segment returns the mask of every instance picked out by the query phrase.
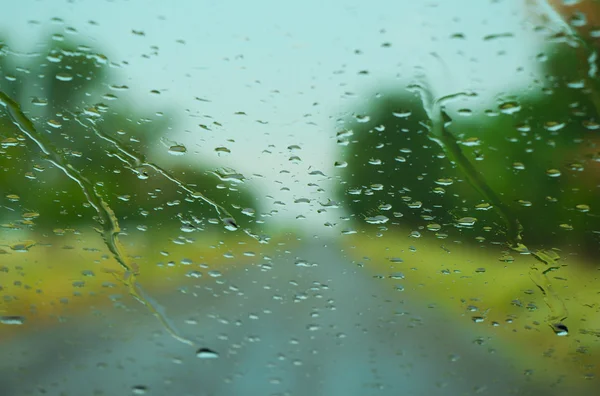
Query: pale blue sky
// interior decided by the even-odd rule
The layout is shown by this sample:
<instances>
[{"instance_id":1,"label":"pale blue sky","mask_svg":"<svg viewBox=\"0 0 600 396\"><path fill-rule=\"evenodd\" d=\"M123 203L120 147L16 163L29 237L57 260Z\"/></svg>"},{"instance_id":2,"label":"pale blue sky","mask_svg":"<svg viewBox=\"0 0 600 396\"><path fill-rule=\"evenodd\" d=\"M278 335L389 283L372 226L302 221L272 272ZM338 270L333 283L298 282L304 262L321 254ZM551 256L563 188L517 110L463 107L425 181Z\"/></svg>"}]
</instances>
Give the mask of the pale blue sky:
<instances>
[{"instance_id":1,"label":"pale blue sky","mask_svg":"<svg viewBox=\"0 0 600 396\"><path fill-rule=\"evenodd\" d=\"M296 205L293 200L303 197L323 202L334 198L330 182L320 176L309 175L310 171L319 170L329 177L335 175L333 164L338 157L335 141L336 121L369 101L376 90L393 88L402 89L419 68L427 74L439 94L471 88L489 96L522 88L535 74L534 56L538 53L541 40L533 31L535 21L527 14L522 1L337 1L172 1L53 1L23 0L6 4L0 19L14 49L26 51L49 30L73 27L81 38L123 67L115 72L115 84L130 85L130 98L151 111L175 108L175 127L168 138L185 144L189 151L183 158L192 162L209 162L216 166L229 166L244 174L263 198L268 195L263 210L278 209L281 213L273 219L289 220L302 213L309 218L305 222L310 228L334 220L342 213L317 214L318 202ZM197 127L200 123L209 124L214 120L224 125L209 132ZM295 153L303 160L298 163L291 163L289 145L301 146ZM511 33L512 37L484 40L485 35ZM213 148L227 146L232 154L219 156ZM435 53L447 64L445 70L431 53ZM49 21L52 15L65 21L63 25ZM306 186L312 182L319 184L325 192ZM454 33L463 33L464 39L450 38ZM273 206L272 201L282 201L286 206ZM151 95L150 90L161 90L161 95ZM360 70L369 70L369 75L358 75ZM157 55L152 55L152 46L158 46ZM198 102L195 97L205 98L211 102ZM133 34L132 30L145 32L143 36ZM246 116L234 115L242 110ZM382 43L392 43L388 49Z\"/></svg>"}]
</instances>

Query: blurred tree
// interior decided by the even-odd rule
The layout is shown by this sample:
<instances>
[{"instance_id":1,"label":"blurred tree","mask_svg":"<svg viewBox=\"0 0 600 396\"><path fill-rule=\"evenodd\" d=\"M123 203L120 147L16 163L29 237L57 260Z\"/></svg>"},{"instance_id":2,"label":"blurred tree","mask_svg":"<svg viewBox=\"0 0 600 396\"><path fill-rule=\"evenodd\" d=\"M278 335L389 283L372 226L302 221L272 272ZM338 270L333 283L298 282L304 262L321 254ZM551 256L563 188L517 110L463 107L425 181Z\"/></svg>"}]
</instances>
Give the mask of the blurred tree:
<instances>
[{"instance_id":1,"label":"blurred tree","mask_svg":"<svg viewBox=\"0 0 600 396\"><path fill-rule=\"evenodd\" d=\"M126 87L111 84L107 58L86 46L60 40L55 36L34 57L23 57L13 53L5 42L0 40L0 90L17 102L36 127L36 131L51 143L62 157L94 184L114 211L124 230L159 230L163 232L181 229L188 232L204 228L208 219L219 217L214 207L194 196L150 166L142 165L145 156L157 141L168 134L168 116L154 114L146 116L114 95ZM27 228L49 233L91 224L95 212L88 204L79 186L58 169L44 159L39 147L29 139L5 115L0 118L0 205L4 208L0 217L7 227L16 229ZM251 217L240 215L242 209L256 205L256 201L243 186L225 184L207 171L207 165L191 166L174 161L169 173L182 184L223 206L239 221L251 222ZM137 161L140 165L139 169L129 166ZM129 154L138 158L135 162Z\"/></svg>"},{"instance_id":2,"label":"blurred tree","mask_svg":"<svg viewBox=\"0 0 600 396\"><path fill-rule=\"evenodd\" d=\"M599 47L600 43L598 40L600 37L599 31L600 27L600 2L597 0L579 0L575 1L561 0L548 0L549 5L559 14L561 18L579 34L582 38L593 46ZM538 3L546 0L537 0Z\"/></svg>"},{"instance_id":3,"label":"blurred tree","mask_svg":"<svg viewBox=\"0 0 600 396\"><path fill-rule=\"evenodd\" d=\"M519 94L499 93L484 111L479 110L481 101L468 98L448 104L446 111L449 117L447 129L478 174L523 226L523 242L530 248L567 248L573 251L584 251L592 255L600 253L600 217L594 210L599 194L599 177L594 163L598 161L599 95L597 80L589 77L590 65L586 60L590 54L561 40L550 40L538 58L545 73ZM486 239L495 242L507 242L507 225L497 211L486 206L491 203L469 183L466 174L446 157L441 147L428 138L427 124L429 120L420 97L404 87L377 95L368 108L357 110L357 115L347 123L347 130L339 134L350 142L344 150L347 166L343 185L350 211L368 223L379 223L377 216L385 216L391 219L389 223L376 225L383 230L391 224L404 224L419 232L434 231L440 237L459 239L465 242ZM469 218L478 218L473 226Z\"/></svg>"}]
</instances>

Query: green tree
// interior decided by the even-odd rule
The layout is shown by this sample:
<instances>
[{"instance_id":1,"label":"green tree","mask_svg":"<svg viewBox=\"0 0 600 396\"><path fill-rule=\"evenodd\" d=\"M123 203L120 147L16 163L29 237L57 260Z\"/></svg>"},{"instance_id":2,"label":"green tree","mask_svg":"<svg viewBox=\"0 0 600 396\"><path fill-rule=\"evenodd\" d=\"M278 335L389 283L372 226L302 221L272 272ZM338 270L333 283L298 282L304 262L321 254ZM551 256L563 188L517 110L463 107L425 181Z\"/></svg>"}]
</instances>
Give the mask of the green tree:
<instances>
[{"instance_id":1,"label":"green tree","mask_svg":"<svg viewBox=\"0 0 600 396\"><path fill-rule=\"evenodd\" d=\"M170 117L168 111L160 117L155 114L147 114L117 97L120 86L112 86L107 57L84 45L51 39L38 53L30 57L24 57L13 53L5 42L0 41L0 90L17 102L40 134L48 141L65 160L92 182L115 213L125 231L150 229L161 235L181 229L188 231L206 228L209 219L220 217L215 209L197 194L193 195L188 191L196 191L233 214L241 227L247 225L253 218L239 214L243 209L256 206L256 201L244 186L224 183L208 171L208 164L191 166L176 160L165 173L145 158L160 138L167 136ZM39 147L13 124L6 114L0 117L0 184L1 188L0 205L13 210L2 210L2 222L14 228L28 228L48 234L91 224L95 213L78 185L45 159Z\"/></svg>"},{"instance_id":2,"label":"green tree","mask_svg":"<svg viewBox=\"0 0 600 396\"><path fill-rule=\"evenodd\" d=\"M519 93L501 93L481 112L470 108L478 98L469 98L446 105L446 127L462 152L481 178L495 193L509 212L519 220L523 228L523 242L530 248L564 248L596 254L600 251L600 217L593 211L598 195L598 174L594 167L599 156L597 151L599 119L598 80L589 77L590 67L582 48L557 43L548 45L538 57L544 70L544 76ZM430 121L419 95L404 87L379 95L368 108L356 110L356 116L347 122L347 130L341 133L349 143L344 152L347 164L343 187L349 209L362 222L378 222L376 216L387 216L391 221L374 227L391 228L396 224L404 224L417 231L429 229L466 242L482 237L495 242L506 242L508 226L494 207L488 210L485 204L493 204L472 185L462 169L447 158L443 149L430 139L427 125ZM474 225L458 224L457 219L472 217L479 219Z\"/></svg>"}]
</instances>

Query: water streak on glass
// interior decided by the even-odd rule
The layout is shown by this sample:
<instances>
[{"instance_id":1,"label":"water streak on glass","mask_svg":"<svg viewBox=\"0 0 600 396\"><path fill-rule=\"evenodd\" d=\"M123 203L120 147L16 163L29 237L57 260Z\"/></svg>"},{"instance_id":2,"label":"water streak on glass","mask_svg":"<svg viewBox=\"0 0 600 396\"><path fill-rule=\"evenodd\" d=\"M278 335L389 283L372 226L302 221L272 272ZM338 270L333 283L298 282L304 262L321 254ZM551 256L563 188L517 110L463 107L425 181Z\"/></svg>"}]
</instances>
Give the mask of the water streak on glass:
<instances>
[{"instance_id":1,"label":"water streak on glass","mask_svg":"<svg viewBox=\"0 0 600 396\"><path fill-rule=\"evenodd\" d=\"M116 278L126 286L131 296L147 307L152 314L157 317L171 335L178 340L191 345L191 341L180 336L165 316L163 310L152 300L147 298L140 285L136 282L136 278L139 274L139 266L128 259L119 240L120 227L114 212L94 187L92 183L67 161L57 148L42 135L38 133L34 125L21 110L19 105L3 92L0 92L0 105L5 108L13 123L30 139L35 143L44 154L44 158L59 169L68 177L79 185L88 202L97 212L102 229L96 229L101 235L107 247L123 270L113 272Z\"/></svg>"}]
</instances>

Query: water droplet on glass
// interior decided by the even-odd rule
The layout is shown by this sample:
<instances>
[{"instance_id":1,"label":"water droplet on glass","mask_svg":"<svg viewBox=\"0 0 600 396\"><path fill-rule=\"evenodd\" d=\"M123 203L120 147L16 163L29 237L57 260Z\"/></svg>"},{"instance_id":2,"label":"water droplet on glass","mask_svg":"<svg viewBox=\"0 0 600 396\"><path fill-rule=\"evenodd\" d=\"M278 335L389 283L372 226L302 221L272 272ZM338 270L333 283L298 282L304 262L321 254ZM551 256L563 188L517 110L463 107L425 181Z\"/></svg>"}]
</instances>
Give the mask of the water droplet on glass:
<instances>
[{"instance_id":1,"label":"water droplet on glass","mask_svg":"<svg viewBox=\"0 0 600 396\"><path fill-rule=\"evenodd\" d=\"M307 261L303 259L297 259L294 264L298 267L312 267L312 264L311 264Z\"/></svg>"},{"instance_id":2,"label":"water droplet on glass","mask_svg":"<svg viewBox=\"0 0 600 396\"><path fill-rule=\"evenodd\" d=\"M437 180L436 179L435 183L442 186L448 186L453 184L453 180L449 178L441 178Z\"/></svg>"},{"instance_id":3,"label":"water droplet on glass","mask_svg":"<svg viewBox=\"0 0 600 396\"><path fill-rule=\"evenodd\" d=\"M52 119L51 119L47 121L47 125L53 128L57 129L62 127L62 125L59 121Z\"/></svg>"},{"instance_id":4,"label":"water droplet on glass","mask_svg":"<svg viewBox=\"0 0 600 396\"><path fill-rule=\"evenodd\" d=\"M169 147L168 152L169 154L179 156L184 154L187 152L187 148L183 145L174 145Z\"/></svg>"},{"instance_id":5,"label":"water droplet on glass","mask_svg":"<svg viewBox=\"0 0 600 396\"><path fill-rule=\"evenodd\" d=\"M244 175L243 175L232 170L218 169L218 170L208 172L216 176L222 181L226 181L237 184L244 183L245 179Z\"/></svg>"},{"instance_id":6,"label":"water droplet on glass","mask_svg":"<svg viewBox=\"0 0 600 396\"><path fill-rule=\"evenodd\" d=\"M225 218L222 220L226 229L230 231L236 231L239 227L233 218Z\"/></svg>"},{"instance_id":7,"label":"water droplet on glass","mask_svg":"<svg viewBox=\"0 0 600 396\"><path fill-rule=\"evenodd\" d=\"M458 220L457 223L460 226L465 226L467 227L472 226L476 223L477 219L473 217L463 217Z\"/></svg>"},{"instance_id":8,"label":"water droplet on glass","mask_svg":"<svg viewBox=\"0 0 600 396\"><path fill-rule=\"evenodd\" d=\"M185 276L191 278L200 278L202 277L202 273L199 271L194 270L187 272Z\"/></svg>"},{"instance_id":9,"label":"water droplet on glass","mask_svg":"<svg viewBox=\"0 0 600 396\"><path fill-rule=\"evenodd\" d=\"M25 317L21 316L0 316L0 324L9 325L23 325L25 321Z\"/></svg>"},{"instance_id":10,"label":"water droplet on glass","mask_svg":"<svg viewBox=\"0 0 600 396\"><path fill-rule=\"evenodd\" d=\"M240 212L243 214L251 217L255 216L255 209L251 208L245 208Z\"/></svg>"},{"instance_id":11,"label":"water droplet on glass","mask_svg":"<svg viewBox=\"0 0 600 396\"><path fill-rule=\"evenodd\" d=\"M499 107L500 112L504 113L505 114L513 114L521 110L521 106L518 102L514 101L508 101L500 104Z\"/></svg>"},{"instance_id":12,"label":"water droplet on glass","mask_svg":"<svg viewBox=\"0 0 600 396\"><path fill-rule=\"evenodd\" d=\"M475 137L471 137L459 142L461 144L468 147L473 147L481 145L481 141L479 138Z\"/></svg>"},{"instance_id":13,"label":"water droplet on glass","mask_svg":"<svg viewBox=\"0 0 600 396\"><path fill-rule=\"evenodd\" d=\"M568 330L567 326L562 323L556 323L551 325L556 335L560 336L564 336L568 335Z\"/></svg>"},{"instance_id":14,"label":"water droplet on glass","mask_svg":"<svg viewBox=\"0 0 600 396\"><path fill-rule=\"evenodd\" d=\"M223 153L227 154L231 153L231 150L229 148L222 146L214 148L216 149L213 150L218 153Z\"/></svg>"},{"instance_id":15,"label":"water droplet on glass","mask_svg":"<svg viewBox=\"0 0 600 396\"><path fill-rule=\"evenodd\" d=\"M549 121L544 123L544 128L549 131L557 131L561 129L565 126L565 123L562 123L554 121Z\"/></svg>"},{"instance_id":16,"label":"water droplet on glass","mask_svg":"<svg viewBox=\"0 0 600 396\"><path fill-rule=\"evenodd\" d=\"M148 389L149 388L143 385L138 385L133 387L132 388L132 394L137 395L144 395L147 393Z\"/></svg>"},{"instance_id":17,"label":"water droplet on glass","mask_svg":"<svg viewBox=\"0 0 600 396\"><path fill-rule=\"evenodd\" d=\"M18 252L26 252L32 247L36 244L32 241L26 241L26 242L14 244L9 246L11 250Z\"/></svg>"},{"instance_id":18,"label":"water droplet on glass","mask_svg":"<svg viewBox=\"0 0 600 396\"><path fill-rule=\"evenodd\" d=\"M400 118L408 118L412 113L412 111L407 109L401 109L394 112L392 112L393 116Z\"/></svg>"},{"instance_id":19,"label":"water droplet on glass","mask_svg":"<svg viewBox=\"0 0 600 396\"><path fill-rule=\"evenodd\" d=\"M382 224L386 223L389 219L388 217L381 215L376 215L378 216L369 217L365 218L365 221L370 224Z\"/></svg>"},{"instance_id":20,"label":"water droplet on glass","mask_svg":"<svg viewBox=\"0 0 600 396\"><path fill-rule=\"evenodd\" d=\"M206 348L199 348L201 349L197 350L196 355L198 358L205 359L215 359L219 357L218 353L210 349Z\"/></svg>"},{"instance_id":21,"label":"water droplet on glass","mask_svg":"<svg viewBox=\"0 0 600 396\"><path fill-rule=\"evenodd\" d=\"M31 102L33 105L38 106L46 106L48 103L47 99L45 99L34 97Z\"/></svg>"},{"instance_id":22,"label":"water droplet on glass","mask_svg":"<svg viewBox=\"0 0 600 396\"><path fill-rule=\"evenodd\" d=\"M357 122L362 123L366 123L370 121L370 116L366 115L355 115L354 118L355 118Z\"/></svg>"},{"instance_id":23,"label":"water droplet on glass","mask_svg":"<svg viewBox=\"0 0 600 396\"><path fill-rule=\"evenodd\" d=\"M8 137L10 138L8 138L4 139L1 143L1 146L4 148L17 146L19 143L17 139Z\"/></svg>"},{"instance_id":24,"label":"water droplet on glass","mask_svg":"<svg viewBox=\"0 0 600 396\"><path fill-rule=\"evenodd\" d=\"M432 224L428 224L427 227L428 230L437 232L438 231L441 229L441 225L436 223L430 223Z\"/></svg>"},{"instance_id":25,"label":"water droplet on glass","mask_svg":"<svg viewBox=\"0 0 600 396\"><path fill-rule=\"evenodd\" d=\"M74 78L73 77L71 74L65 73L59 73L56 75L56 79L60 81L66 81L64 82L70 81Z\"/></svg>"},{"instance_id":26,"label":"water droplet on glass","mask_svg":"<svg viewBox=\"0 0 600 396\"><path fill-rule=\"evenodd\" d=\"M600 129L600 123L598 123L592 120L587 120L582 122L582 125L586 128L590 130L595 130Z\"/></svg>"},{"instance_id":27,"label":"water droplet on glass","mask_svg":"<svg viewBox=\"0 0 600 396\"><path fill-rule=\"evenodd\" d=\"M422 207L422 202L418 201L416 201L408 203L408 207L414 209L418 209Z\"/></svg>"}]
</instances>

